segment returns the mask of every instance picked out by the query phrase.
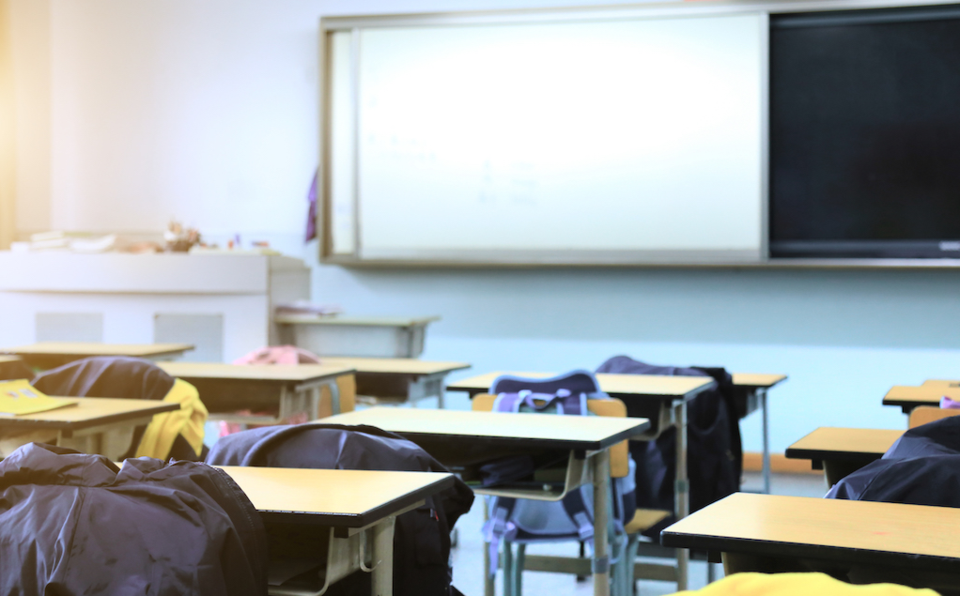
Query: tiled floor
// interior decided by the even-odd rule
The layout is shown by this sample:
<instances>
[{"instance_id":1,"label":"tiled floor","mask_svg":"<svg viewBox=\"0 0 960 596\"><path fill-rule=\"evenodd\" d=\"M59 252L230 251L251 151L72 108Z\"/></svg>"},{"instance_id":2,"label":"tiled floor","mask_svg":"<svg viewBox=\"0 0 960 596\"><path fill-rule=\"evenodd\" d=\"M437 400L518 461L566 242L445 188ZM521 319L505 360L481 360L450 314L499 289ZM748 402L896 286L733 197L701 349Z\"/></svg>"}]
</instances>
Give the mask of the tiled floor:
<instances>
[{"instance_id":1,"label":"tiled floor","mask_svg":"<svg viewBox=\"0 0 960 596\"><path fill-rule=\"evenodd\" d=\"M471 511L458 522L458 545L453 551L454 585L467 596L483 596L483 557L480 531L483 515L479 497ZM591 581L577 582L573 576L547 573L524 572L523 596L587 596L593 594ZM817 497L822 497L826 491L823 477L818 475L796 475L776 474L772 479L772 493L777 494ZM656 596L675 593L676 588L674 583L641 580L638 584L640 596ZM555 554L572 556L577 554L577 545L571 544L538 545L528 548L528 553ZM706 585L706 562L693 561L691 565L689 575L690 589L697 589ZM759 474L746 474L743 491L757 491L762 484ZM718 564L715 568L718 578L722 576L722 570ZM497 594L501 594L501 586L497 584Z\"/></svg>"}]
</instances>

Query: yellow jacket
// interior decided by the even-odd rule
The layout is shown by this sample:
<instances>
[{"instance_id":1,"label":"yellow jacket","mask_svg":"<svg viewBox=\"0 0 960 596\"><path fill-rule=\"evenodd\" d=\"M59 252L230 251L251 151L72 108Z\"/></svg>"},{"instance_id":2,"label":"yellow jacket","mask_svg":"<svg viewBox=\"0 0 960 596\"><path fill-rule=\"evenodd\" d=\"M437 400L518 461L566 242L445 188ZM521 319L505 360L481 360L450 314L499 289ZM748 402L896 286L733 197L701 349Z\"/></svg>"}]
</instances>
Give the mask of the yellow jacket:
<instances>
[{"instance_id":1,"label":"yellow jacket","mask_svg":"<svg viewBox=\"0 0 960 596\"><path fill-rule=\"evenodd\" d=\"M197 388L180 379L175 379L175 383L162 401L180 404L180 409L165 413L155 415L145 430L136 452L136 457L151 457L159 459L167 459L177 436L182 434L199 458L203 447L204 426L209 412L200 400Z\"/></svg>"},{"instance_id":2,"label":"yellow jacket","mask_svg":"<svg viewBox=\"0 0 960 596\"><path fill-rule=\"evenodd\" d=\"M917 589L891 584L852 585L842 582L822 573L787 573L773 574L751 573L737 573L711 584L700 590L679 592L676 596L684 595L689 596L829 596L938 596L935 591L928 589Z\"/></svg>"}]
</instances>

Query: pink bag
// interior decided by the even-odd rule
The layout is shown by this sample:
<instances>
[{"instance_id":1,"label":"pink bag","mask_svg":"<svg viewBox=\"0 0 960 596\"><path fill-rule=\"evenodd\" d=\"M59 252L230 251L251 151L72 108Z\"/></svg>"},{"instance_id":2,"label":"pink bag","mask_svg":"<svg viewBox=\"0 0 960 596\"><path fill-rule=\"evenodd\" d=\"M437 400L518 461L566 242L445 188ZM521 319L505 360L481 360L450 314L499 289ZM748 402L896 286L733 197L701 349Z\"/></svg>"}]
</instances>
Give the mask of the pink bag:
<instances>
[{"instance_id":1,"label":"pink bag","mask_svg":"<svg viewBox=\"0 0 960 596\"><path fill-rule=\"evenodd\" d=\"M233 365L268 365L272 364L285 365L310 364L319 364L320 360L315 354L297 347L287 345L285 346L266 346L253 351L233 361ZM221 420L219 424L221 437L238 432L243 429L243 425L236 423L229 423ZM298 413L283 422L287 424L299 424L308 422L306 413ZM252 415L248 409L236 413L240 415ZM258 414L265 415L270 415L265 412ZM251 424L251 428L256 426Z\"/></svg>"},{"instance_id":2,"label":"pink bag","mask_svg":"<svg viewBox=\"0 0 960 596\"><path fill-rule=\"evenodd\" d=\"M253 351L233 361L234 365L251 365L274 364L286 365L307 364L319 364L320 360L316 355L308 351L294 346L286 345L282 346L266 346Z\"/></svg>"}]
</instances>

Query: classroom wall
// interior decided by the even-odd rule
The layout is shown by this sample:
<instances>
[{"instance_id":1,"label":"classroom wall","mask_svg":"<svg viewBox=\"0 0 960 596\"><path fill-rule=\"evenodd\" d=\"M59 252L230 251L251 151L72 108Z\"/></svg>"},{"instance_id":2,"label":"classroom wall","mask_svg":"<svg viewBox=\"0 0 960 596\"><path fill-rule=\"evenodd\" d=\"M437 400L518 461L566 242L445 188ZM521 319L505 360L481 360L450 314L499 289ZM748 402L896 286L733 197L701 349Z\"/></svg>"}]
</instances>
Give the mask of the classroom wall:
<instances>
[{"instance_id":1,"label":"classroom wall","mask_svg":"<svg viewBox=\"0 0 960 596\"><path fill-rule=\"evenodd\" d=\"M818 425L839 425L898 428L906 424L900 412L878 405L889 385L917 383L929 377L960 377L960 346L955 338L960 318L960 275L953 271L870 271L664 268L466 269L348 269L317 265L317 245L302 243L307 191L317 157L317 20L320 15L574 5L584 1L378 0L85 0L10 0L24 28L19 43L19 97L41 102L28 119L18 121L21 138L37 139L18 164L19 231L48 228L155 231L175 216L217 240L238 232L246 239L262 238L312 264L314 300L340 304L351 313L443 316L429 331L425 358L473 361L474 370L594 368L610 355L624 353L656 363L724 365L734 370L790 373L791 380L771 392L772 447L778 451ZM759 418L754 416L743 422L747 450L760 449Z\"/></svg>"},{"instance_id":2,"label":"classroom wall","mask_svg":"<svg viewBox=\"0 0 960 596\"><path fill-rule=\"evenodd\" d=\"M12 49L9 0L0 0L0 249L8 247L15 234L16 201L15 172L15 156L14 131L15 127L14 92L12 70Z\"/></svg>"}]
</instances>

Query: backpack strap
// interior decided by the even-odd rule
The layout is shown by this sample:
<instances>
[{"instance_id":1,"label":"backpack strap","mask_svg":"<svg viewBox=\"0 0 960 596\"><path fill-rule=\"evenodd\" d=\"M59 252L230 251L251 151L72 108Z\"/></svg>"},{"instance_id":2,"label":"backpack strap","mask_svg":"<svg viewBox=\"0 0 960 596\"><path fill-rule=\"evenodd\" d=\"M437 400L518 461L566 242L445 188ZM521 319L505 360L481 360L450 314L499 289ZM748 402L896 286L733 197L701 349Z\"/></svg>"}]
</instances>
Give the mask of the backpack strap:
<instances>
[{"instance_id":1,"label":"backpack strap","mask_svg":"<svg viewBox=\"0 0 960 596\"><path fill-rule=\"evenodd\" d=\"M493 402L492 409L493 412L518 412L523 402L523 392L518 393L499 393Z\"/></svg>"},{"instance_id":2,"label":"backpack strap","mask_svg":"<svg viewBox=\"0 0 960 596\"><path fill-rule=\"evenodd\" d=\"M587 507L583 497L582 489L577 489L567 494L562 500L563 508L567 515L577 528L579 540L584 541L592 539L594 532L592 512ZM592 488L592 484L587 486Z\"/></svg>"},{"instance_id":3,"label":"backpack strap","mask_svg":"<svg viewBox=\"0 0 960 596\"><path fill-rule=\"evenodd\" d=\"M487 503L489 517L482 527L482 533L488 545L490 557L490 567L487 571L491 577L495 576L499 567L499 549L501 540L511 541L516 537L517 527L510 519L517 502L515 498L499 497L489 497Z\"/></svg>"}]
</instances>

